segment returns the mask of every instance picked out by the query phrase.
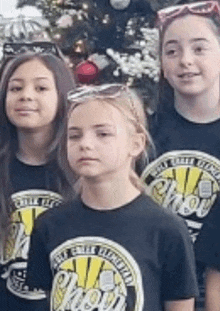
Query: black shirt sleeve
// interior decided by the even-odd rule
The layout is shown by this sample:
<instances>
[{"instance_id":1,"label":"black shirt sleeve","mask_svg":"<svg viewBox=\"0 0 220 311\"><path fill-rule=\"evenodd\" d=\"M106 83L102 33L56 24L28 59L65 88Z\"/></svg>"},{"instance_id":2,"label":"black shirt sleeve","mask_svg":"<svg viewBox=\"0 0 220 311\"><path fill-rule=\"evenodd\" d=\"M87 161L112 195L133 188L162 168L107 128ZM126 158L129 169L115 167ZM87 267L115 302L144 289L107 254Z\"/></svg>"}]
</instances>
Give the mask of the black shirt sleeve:
<instances>
[{"instance_id":1,"label":"black shirt sleeve","mask_svg":"<svg viewBox=\"0 0 220 311\"><path fill-rule=\"evenodd\" d=\"M203 226L195 244L195 248L196 260L203 263L206 266L215 268L220 271L220 211L216 210L207 220L207 221Z\"/></svg>"},{"instance_id":2,"label":"black shirt sleeve","mask_svg":"<svg viewBox=\"0 0 220 311\"><path fill-rule=\"evenodd\" d=\"M32 288L43 289L41 290L47 291L51 289L52 279L52 275L49 262L49 254L47 253L45 243L46 228L44 228L42 224L38 224L36 221L31 237L29 255L27 273L27 284Z\"/></svg>"},{"instance_id":3,"label":"black shirt sleeve","mask_svg":"<svg viewBox=\"0 0 220 311\"><path fill-rule=\"evenodd\" d=\"M177 216L177 222L173 224L167 224L170 226L163 235L161 239L160 246L160 255L162 259L163 268L162 271L162 301L168 301L175 300L192 298L193 297L198 296L198 290L196 274L195 267L195 259L192 242L189 235L187 228L183 220Z\"/></svg>"}]
</instances>

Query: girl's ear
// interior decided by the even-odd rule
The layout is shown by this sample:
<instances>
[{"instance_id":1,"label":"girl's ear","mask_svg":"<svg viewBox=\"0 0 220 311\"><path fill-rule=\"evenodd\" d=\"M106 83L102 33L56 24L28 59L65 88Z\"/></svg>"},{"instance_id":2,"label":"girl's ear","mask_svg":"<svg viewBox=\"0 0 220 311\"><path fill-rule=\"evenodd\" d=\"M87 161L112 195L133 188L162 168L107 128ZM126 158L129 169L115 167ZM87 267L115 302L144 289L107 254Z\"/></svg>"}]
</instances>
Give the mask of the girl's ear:
<instances>
[{"instance_id":1,"label":"girl's ear","mask_svg":"<svg viewBox=\"0 0 220 311\"><path fill-rule=\"evenodd\" d=\"M131 146L130 155L132 158L136 158L143 152L145 148L146 140L144 133L135 133L132 138L131 141Z\"/></svg>"}]
</instances>

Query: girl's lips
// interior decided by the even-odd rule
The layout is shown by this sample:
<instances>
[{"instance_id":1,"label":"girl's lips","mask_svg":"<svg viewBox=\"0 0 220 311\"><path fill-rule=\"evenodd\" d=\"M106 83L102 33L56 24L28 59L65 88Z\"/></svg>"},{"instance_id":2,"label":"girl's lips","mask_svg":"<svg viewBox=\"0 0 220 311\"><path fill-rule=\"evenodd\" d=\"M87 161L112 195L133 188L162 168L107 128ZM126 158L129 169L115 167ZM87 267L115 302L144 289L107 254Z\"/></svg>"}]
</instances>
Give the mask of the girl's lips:
<instances>
[{"instance_id":1,"label":"girl's lips","mask_svg":"<svg viewBox=\"0 0 220 311\"><path fill-rule=\"evenodd\" d=\"M199 73L187 72L188 73L183 73L178 75L179 78L189 78L200 75Z\"/></svg>"},{"instance_id":2,"label":"girl's lips","mask_svg":"<svg viewBox=\"0 0 220 311\"><path fill-rule=\"evenodd\" d=\"M28 108L30 107L19 107L14 109L17 111L35 111L38 110L32 107Z\"/></svg>"},{"instance_id":3,"label":"girl's lips","mask_svg":"<svg viewBox=\"0 0 220 311\"><path fill-rule=\"evenodd\" d=\"M15 112L18 117L28 117L36 114L37 112L37 110L33 109L25 109L21 108L23 109L18 108L20 109L15 109Z\"/></svg>"},{"instance_id":4,"label":"girl's lips","mask_svg":"<svg viewBox=\"0 0 220 311\"><path fill-rule=\"evenodd\" d=\"M79 162L83 162L86 161L84 162L89 161L98 161L98 159L94 158L81 158L77 161Z\"/></svg>"},{"instance_id":5,"label":"girl's lips","mask_svg":"<svg viewBox=\"0 0 220 311\"><path fill-rule=\"evenodd\" d=\"M33 114L33 112L27 111L21 111L17 113L17 116L20 117L31 117Z\"/></svg>"},{"instance_id":6,"label":"girl's lips","mask_svg":"<svg viewBox=\"0 0 220 311\"><path fill-rule=\"evenodd\" d=\"M19 108L15 109L15 113L16 112L20 114L27 114L32 113L37 111L37 109L29 108Z\"/></svg>"}]
</instances>

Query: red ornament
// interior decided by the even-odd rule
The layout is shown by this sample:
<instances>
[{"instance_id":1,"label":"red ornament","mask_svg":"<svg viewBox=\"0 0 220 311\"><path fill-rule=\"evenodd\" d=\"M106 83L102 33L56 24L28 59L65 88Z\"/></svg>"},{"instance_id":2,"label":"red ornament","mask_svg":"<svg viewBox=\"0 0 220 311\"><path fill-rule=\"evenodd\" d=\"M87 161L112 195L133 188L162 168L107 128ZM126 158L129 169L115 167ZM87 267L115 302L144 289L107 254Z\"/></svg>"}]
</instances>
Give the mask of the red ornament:
<instances>
[{"instance_id":1,"label":"red ornament","mask_svg":"<svg viewBox=\"0 0 220 311\"><path fill-rule=\"evenodd\" d=\"M75 74L78 81L78 82L87 84L92 83L96 80L99 74L99 70L96 64L91 61L87 60L86 60L77 65L75 70Z\"/></svg>"}]
</instances>

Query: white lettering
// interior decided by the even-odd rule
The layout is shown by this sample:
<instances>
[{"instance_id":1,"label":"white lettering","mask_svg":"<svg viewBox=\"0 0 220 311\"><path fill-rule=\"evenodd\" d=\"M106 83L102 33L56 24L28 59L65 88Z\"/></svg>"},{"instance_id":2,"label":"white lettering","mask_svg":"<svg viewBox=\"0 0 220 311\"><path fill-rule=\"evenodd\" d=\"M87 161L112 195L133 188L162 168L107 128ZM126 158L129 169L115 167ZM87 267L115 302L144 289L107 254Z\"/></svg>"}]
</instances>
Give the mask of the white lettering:
<instances>
[{"instance_id":1,"label":"white lettering","mask_svg":"<svg viewBox=\"0 0 220 311\"><path fill-rule=\"evenodd\" d=\"M150 186L151 188L151 195L153 196L155 189L157 189L157 193L163 198L162 206L166 208L170 208L174 212L178 213L183 216L188 216L194 213L200 218L205 217L209 212L213 204L216 199L217 194L212 194L210 198L206 199L193 194L187 195L185 198L183 194L177 192L177 182L174 180L169 180L161 178L152 182Z\"/></svg>"},{"instance_id":2,"label":"white lettering","mask_svg":"<svg viewBox=\"0 0 220 311\"><path fill-rule=\"evenodd\" d=\"M102 291L96 288L91 288L87 290L77 286L77 282L78 278L77 274L73 272L66 271L60 270L56 275L54 279L52 292L51 297L51 311L90 311L94 310L101 311L118 311L125 310L126 304L126 297L120 292L120 288L115 285L113 290L109 291ZM60 293L64 293L63 297Z\"/></svg>"}]
</instances>

